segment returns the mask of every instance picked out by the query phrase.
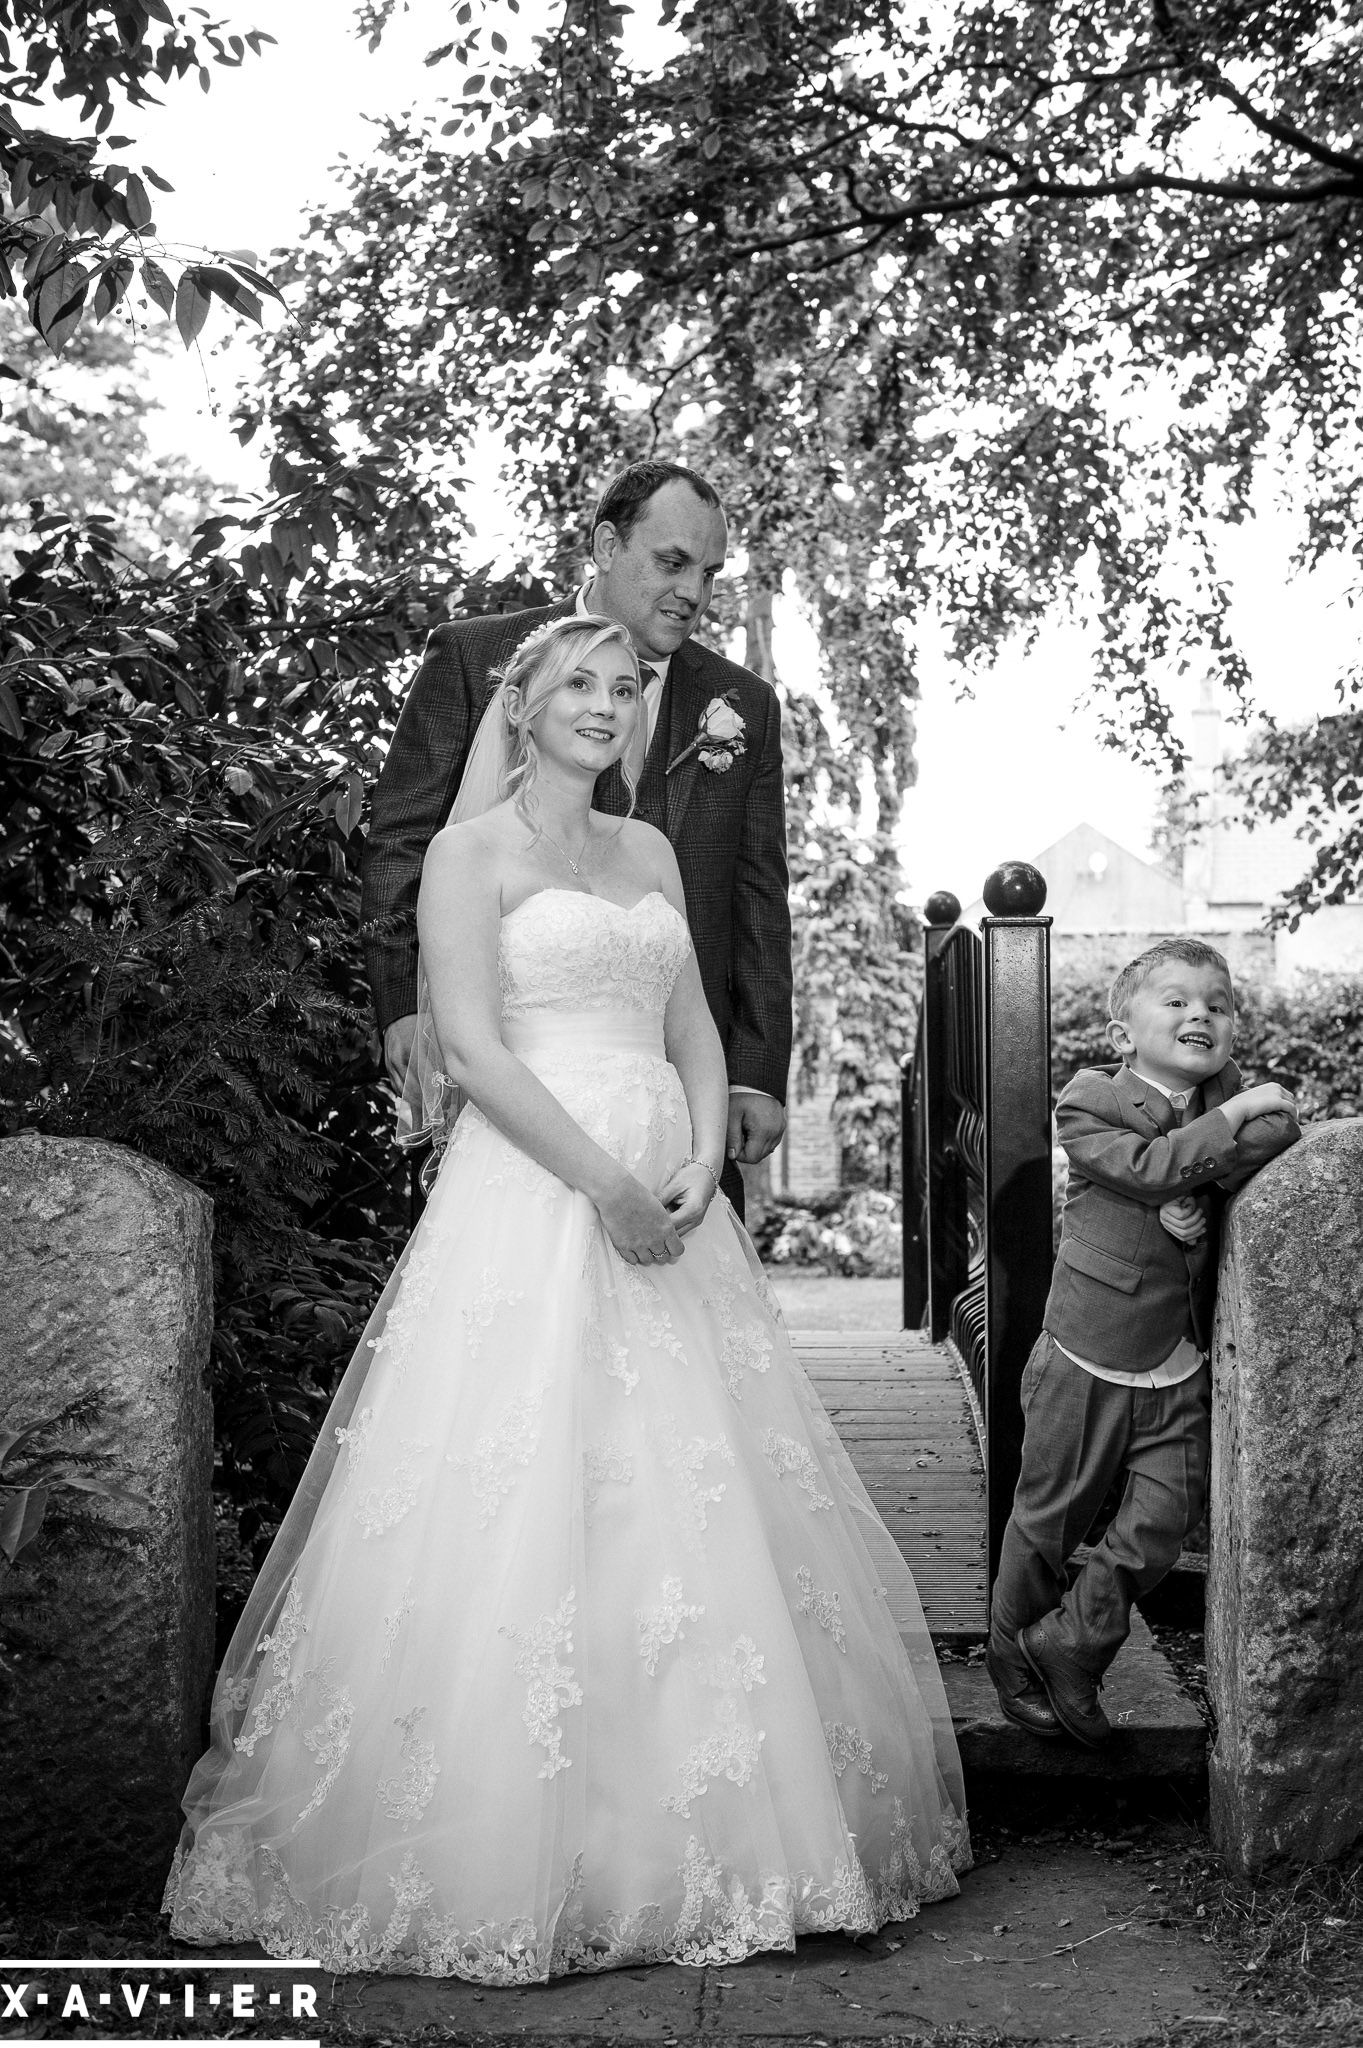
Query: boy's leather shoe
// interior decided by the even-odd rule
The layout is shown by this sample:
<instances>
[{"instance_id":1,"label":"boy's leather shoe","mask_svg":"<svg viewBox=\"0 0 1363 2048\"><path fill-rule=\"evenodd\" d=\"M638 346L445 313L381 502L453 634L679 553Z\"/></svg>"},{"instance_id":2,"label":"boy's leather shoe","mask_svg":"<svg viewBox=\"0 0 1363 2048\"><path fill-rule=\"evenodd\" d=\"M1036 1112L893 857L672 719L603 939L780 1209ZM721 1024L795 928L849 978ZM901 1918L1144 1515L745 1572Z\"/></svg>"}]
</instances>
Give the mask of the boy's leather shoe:
<instances>
[{"instance_id":1,"label":"boy's leather shoe","mask_svg":"<svg viewBox=\"0 0 1363 2048\"><path fill-rule=\"evenodd\" d=\"M1039 1685L1013 1640L999 1634L990 1638L985 1657L986 1670L995 1687L1001 1711L1007 1720L1035 1735L1056 1740L1063 1731L1043 1687Z\"/></svg>"},{"instance_id":2,"label":"boy's leather shoe","mask_svg":"<svg viewBox=\"0 0 1363 2048\"><path fill-rule=\"evenodd\" d=\"M1096 1749L1108 1740L1113 1730L1097 1698L1098 1682L1072 1655L1055 1643L1047 1629L1047 1618L1018 1630L1017 1647L1036 1678L1040 1681L1061 1726L1083 1745Z\"/></svg>"}]
</instances>

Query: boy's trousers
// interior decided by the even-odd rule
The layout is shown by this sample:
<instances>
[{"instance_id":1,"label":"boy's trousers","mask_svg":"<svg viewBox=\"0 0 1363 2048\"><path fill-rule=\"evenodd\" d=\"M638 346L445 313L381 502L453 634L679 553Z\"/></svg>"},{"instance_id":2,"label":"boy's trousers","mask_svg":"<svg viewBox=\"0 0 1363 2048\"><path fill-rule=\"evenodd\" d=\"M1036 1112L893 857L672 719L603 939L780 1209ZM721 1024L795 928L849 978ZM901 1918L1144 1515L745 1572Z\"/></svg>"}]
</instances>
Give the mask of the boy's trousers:
<instances>
[{"instance_id":1,"label":"boy's trousers","mask_svg":"<svg viewBox=\"0 0 1363 2048\"><path fill-rule=\"evenodd\" d=\"M1158 1584L1177 1560L1183 1539L1200 1522L1205 1508L1210 1448L1210 1373L1207 1364L1178 1385L1154 1389L1102 1381L1066 1357L1044 1331L1030 1354L1021 1385L1025 1430L1021 1473L1004 1539L991 1606L991 1633L1007 1637L1059 1607L1053 1638L1095 1678L1104 1671L1128 1635L1132 1601ZM1066 1560L1085 1539L1113 1483L1126 1475L1121 1503L1106 1532L1067 1590Z\"/></svg>"}]
</instances>

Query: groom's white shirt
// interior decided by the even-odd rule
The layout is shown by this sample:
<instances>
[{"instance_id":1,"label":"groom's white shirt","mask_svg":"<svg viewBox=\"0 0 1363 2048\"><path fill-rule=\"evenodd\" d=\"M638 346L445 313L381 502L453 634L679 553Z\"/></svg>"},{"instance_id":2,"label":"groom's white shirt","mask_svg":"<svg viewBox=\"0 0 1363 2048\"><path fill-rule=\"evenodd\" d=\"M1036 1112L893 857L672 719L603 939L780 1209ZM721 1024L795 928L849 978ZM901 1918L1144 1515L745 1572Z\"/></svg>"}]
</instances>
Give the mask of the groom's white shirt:
<instances>
[{"instance_id":1,"label":"groom's white shirt","mask_svg":"<svg viewBox=\"0 0 1363 2048\"><path fill-rule=\"evenodd\" d=\"M662 693L670 667L670 656L661 661L647 664L652 673L644 688L643 697L648 719L648 747L652 747L656 730ZM576 598L576 611L579 616L589 616L593 613L590 598L594 579L590 579L579 588ZM745 1084L729 1082L729 1095L759 1096L769 1100L775 1100L767 1092Z\"/></svg>"}]
</instances>

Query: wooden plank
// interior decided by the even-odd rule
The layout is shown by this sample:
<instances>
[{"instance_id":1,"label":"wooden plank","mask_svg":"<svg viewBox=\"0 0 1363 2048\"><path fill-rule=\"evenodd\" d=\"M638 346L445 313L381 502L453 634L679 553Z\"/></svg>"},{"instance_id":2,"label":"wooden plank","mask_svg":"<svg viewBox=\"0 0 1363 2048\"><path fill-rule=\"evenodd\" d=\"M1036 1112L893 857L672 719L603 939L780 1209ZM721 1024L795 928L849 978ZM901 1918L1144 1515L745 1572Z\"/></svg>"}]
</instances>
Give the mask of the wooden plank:
<instances>
[{"instance_id":1,"label":"wooden plank","mask_svg":"<svg viewBox=\"0 0 1363 2048\"><path fill-rule=\"evenodd\" d=\"M982 1639L985 1610L983 1471L968 1398L958 1369L944 1347L930 1345L922 1332L794 1332L798 1355L872 1499L912 1571L929 1629L939 1644L963 1647ZM894 1616L903 1625L908 1614Z\"/></svg>"}]
</instances>

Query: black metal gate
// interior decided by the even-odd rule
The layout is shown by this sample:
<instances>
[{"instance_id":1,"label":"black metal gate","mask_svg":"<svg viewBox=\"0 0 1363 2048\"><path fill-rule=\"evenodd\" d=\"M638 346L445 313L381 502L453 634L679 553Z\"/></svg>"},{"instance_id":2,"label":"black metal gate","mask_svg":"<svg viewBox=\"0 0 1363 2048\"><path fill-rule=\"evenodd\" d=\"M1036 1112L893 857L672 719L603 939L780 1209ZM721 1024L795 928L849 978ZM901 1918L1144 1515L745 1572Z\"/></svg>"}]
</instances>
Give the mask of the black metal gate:
<instances>
[{"instance_id":1,"label":"black metal gate","mask_svg":"<svg viewBox=\"0 0 1363 2048\"><path fill-rule=\"evenodd\" d=\"M969 1367L984 1424L988 1581L991 1588L1020 1463L1022 1430L1019 1388L1025 1362L1041 1326L1052 1266L1049 919L1040 915L1047 887L1036 869L1011 862L989 876L980 935L959 923L960 903L946 891L928 899L924 937L924 990L915 1049L903 1063L904 1326L927 1328L935 1342L950 1338Z\"/></svg>"}]
</instances>

